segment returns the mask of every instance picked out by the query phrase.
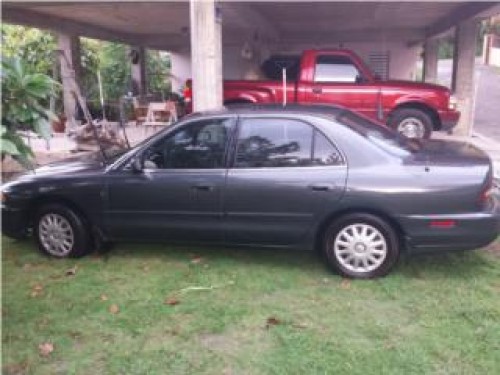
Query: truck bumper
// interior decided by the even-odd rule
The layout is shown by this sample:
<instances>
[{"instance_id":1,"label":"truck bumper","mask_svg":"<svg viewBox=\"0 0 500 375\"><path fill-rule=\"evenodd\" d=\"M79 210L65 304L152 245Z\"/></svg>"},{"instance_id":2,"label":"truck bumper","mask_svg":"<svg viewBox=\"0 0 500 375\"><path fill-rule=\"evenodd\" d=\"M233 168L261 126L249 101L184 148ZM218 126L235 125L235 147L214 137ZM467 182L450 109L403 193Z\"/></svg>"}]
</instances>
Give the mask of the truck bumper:
<instances>
[{"instance_id":1,"label":"truck bumper","mask_svg":"<svg viewBox=\"0 0 500 375\"><path fill-rule=\"evenodd\" d=\"M440 130L447 131L453 129L457 124L460 117L460 112L455 110L448 110L444 111L438 111L439 116L440 118L441 126Z\"/></svg>"}]
</instances>

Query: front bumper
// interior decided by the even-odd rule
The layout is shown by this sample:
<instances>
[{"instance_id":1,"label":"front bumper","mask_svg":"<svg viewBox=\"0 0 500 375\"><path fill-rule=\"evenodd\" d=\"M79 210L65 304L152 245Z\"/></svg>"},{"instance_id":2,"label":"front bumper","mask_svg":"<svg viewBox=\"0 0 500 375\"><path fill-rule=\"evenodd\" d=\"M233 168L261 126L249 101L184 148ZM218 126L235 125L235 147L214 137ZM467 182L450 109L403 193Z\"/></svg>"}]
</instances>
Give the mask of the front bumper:
<instances>
[{"instance_id":1,"label":"front bumper","mask_svg":"<svg viewBox=\"0 0 500 375\"><path fill-rule=\"evenodd\" d=\"M485 211L473 213L444 215L413 215L400 218L400 222L406 235L407 250L411 253L436 252L446 251L473 250L483 247L494 241L498 236L500 232L500 206L497 199L493 198L491 207ZM455 225L448 227L432 227L431 223L440 221L453 221Z\"/></svg>"},{"instance_id":2,"label":"front bumper","mask_svg":"<svg viewBox=\"0 0 500 375\"><path fill-rule=\"evenodd\" d=\"M1 209L2 215L2 223L1 228L3 235L16 239L24 238L27 234L27 225L26 216L23 210L14 208L7 207L2 205Z\"/></svg>"},{"instance_id":3,"label":"front bumper","mask_svg":"<svg viewBox=\"0 0 500 375\"><path fill-rule=\"evenodd\" d=\"M460 117L460 112L456 110L445 110L441 111L438 111L439 116L441 124L441 126L440 130L447 131L453 129L457 124Z\"/></svg>"}]
</instances>

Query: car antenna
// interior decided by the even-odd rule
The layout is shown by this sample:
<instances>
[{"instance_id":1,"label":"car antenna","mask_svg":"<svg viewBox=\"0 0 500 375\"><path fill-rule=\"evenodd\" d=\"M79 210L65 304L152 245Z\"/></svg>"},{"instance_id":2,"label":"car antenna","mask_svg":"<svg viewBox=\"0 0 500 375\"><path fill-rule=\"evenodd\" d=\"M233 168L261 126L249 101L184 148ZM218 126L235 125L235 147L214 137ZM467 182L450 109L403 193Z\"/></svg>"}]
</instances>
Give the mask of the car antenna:
<instances>
[{"instance_id":1,"label":"car antenna","mask_svg":"<svg viewBox=\"0 0 500 375\"><path fill-rule=\"evenodd\" d=\"M286 107L287 103L287 68L285 67L282 68L283 90L283 107Z\"/></svg>"},{"instance_id":2,"label":"car antenna","mask_svg":"<svg viewBox=\"0 0 500 375\"><path fill-rule=\"evenodd\" d=\"M64 61L66 65L66 76L61 76L61 78L67 78L69 82L70 87L70 91L73 96L82 110L86 120L89 125L91 126L93 134L98 145L104 161L106 163L108 158L107 157L103 146L99 139L97 129L89 111L85 100L84 100L82 95L81 90L76 80L75 75L75 71L69 61L66 55L63 50L57 49L56 48L55 53L60 55Z\"/></svg>"},{"instance_id":3,"label":"car antenna","mask_svg":"<svg viewBox=\"0 0 500 375\"><path fill-rule=\"evenodd\" d=\"M283 96L282 103L283 107L287 107L287 68L292 64L290 64L286 61L278 61L275 63L277 67L282 69L282 86Z\"/></svg>"}]
</instances>

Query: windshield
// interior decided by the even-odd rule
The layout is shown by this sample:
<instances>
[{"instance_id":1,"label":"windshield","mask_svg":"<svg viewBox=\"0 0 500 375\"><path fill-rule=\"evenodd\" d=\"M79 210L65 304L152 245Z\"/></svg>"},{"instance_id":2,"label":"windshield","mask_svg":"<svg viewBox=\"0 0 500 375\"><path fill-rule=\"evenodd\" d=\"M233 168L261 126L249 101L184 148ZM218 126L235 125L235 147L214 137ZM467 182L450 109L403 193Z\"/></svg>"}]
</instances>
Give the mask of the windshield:
<instances>
[{"instance_id":1,"label":"windshield","mask_svg":"<svg viewBox=\"0 0 500 375\"><path fill-rule=\"evenodd\" d=\"M342 111L337 117L337 121L353 130L357 133L366 138L380 147L392 153L405 154L418 152L422 147L421 141L417 139L411 139L407 138L395 131L381 124L379 124L361 115L348 111Z\"/></svg>"}]
</instances>

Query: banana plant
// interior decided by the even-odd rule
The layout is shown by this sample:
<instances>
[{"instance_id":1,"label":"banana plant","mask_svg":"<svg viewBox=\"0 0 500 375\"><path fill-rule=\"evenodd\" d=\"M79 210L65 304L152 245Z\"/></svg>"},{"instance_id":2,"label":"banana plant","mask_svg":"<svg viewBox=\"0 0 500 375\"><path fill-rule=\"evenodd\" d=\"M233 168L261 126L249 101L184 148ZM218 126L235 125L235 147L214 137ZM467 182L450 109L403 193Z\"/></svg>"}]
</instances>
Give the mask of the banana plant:
<instances>
[{"instance_id":1,"label":"banana plant","mask_svg":"<svg viewBox=\"0 0 500 375\"><path fill-rule=\"evenodd\" d=\"M51 120L57 120L56 116L48 108L50 97L54 96L59 84L47 75L36 73L28 73L19 58L3 58L2 63L1 77L2 85L2 120L0 128L0 140L2 159L5 155L9 155L25 166L29 165L34 155L31 149L19 134L20 130L33 131L48 141L51 136Z\"/></svg>"}]
</instances>

